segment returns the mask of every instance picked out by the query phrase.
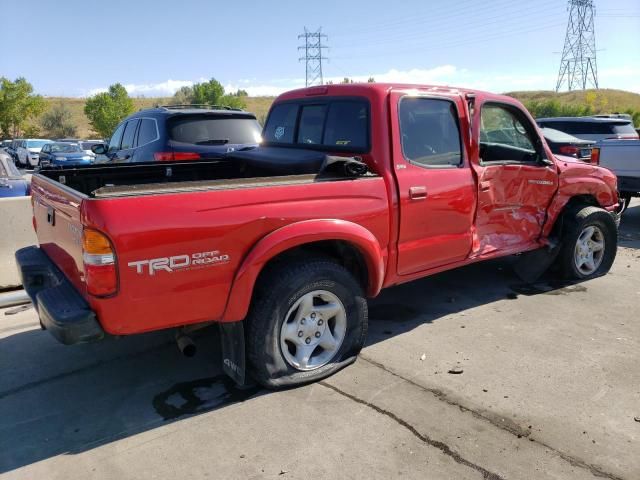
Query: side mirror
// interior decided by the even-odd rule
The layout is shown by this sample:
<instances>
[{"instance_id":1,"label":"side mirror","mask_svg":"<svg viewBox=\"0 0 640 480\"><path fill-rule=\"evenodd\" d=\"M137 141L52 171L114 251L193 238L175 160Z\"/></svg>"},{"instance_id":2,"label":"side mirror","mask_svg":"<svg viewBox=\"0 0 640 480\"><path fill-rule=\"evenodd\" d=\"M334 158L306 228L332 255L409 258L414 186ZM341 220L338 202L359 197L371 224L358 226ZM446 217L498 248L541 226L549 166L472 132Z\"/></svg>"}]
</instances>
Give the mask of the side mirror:
<instances>
[{"instance_id":1,"label":"side mirror","mask_svg":"<svg viewBox=\"0 0 640 480\"><path fill-rule=\"evenodd\" d=\"M107 146L104 144L96 144L91 147L91 151L95 154L99 155L103 155L106 154L107 150Z\"/></svg>"}]
</instances>

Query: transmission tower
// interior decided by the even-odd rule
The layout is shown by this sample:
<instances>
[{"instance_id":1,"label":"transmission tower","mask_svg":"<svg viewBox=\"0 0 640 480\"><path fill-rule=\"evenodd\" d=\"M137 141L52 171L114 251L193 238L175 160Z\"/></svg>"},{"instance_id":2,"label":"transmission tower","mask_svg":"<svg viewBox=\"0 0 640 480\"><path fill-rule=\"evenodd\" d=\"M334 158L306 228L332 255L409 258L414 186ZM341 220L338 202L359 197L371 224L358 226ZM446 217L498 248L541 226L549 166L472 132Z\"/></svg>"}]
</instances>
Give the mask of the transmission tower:
<instances>
[{"instance_id":1,"label":"transmission tower","mask_svg":"<svg viewBox=\"0 0 640 480\"><path fill-rule=\"evenodd\" d=\"M304 57L300 57L299 61L305 60L306 66L306 86L319 85L323 85L322 61L328 59L323 56L323 50L328 47L322 44L323 39L327 40L327 35L321 33L321 27L315 32L309 32L305 26L304 33L298 36L298 39L304 39L304 45L298 47L299 51L304 51Z\"/></svg>"},{"instance_id":2,"label":"transmission tower","mask_svg":"<svg viewBox=\"0 0 640 480\"><path fill-rule=\"evenodd\" d=\"M590 85L597 89L598 85L594 24L595 8L593 0L568 0L569 17L556 88L556 93L565 83L569 91L577 89L585 89Z\"/></svg>"}]
</instances>

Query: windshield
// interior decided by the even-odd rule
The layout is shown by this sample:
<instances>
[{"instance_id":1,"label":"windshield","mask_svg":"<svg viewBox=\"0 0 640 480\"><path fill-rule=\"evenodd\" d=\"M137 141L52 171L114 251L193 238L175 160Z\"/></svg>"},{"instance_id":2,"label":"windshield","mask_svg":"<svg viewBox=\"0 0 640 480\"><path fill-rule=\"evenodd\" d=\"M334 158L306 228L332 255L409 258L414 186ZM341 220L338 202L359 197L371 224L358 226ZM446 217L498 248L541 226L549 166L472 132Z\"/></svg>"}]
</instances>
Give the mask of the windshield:
<instances>
[{"instance_id":1,"label":"windshield","mask_svg":"<svg viewBox=\"0 0 640 480\"><path fill-rule=\"evenodd\" d=\"M49 140L30 140L26 142L26 148L40 148L47 143L51 143L50 142Z\"/></svg>"},{"instance_id":2,"label":"windshield","mask_svg":"<svg viewBox=\"0 0 640 480\"><path fill-rule=\"evenodd\" d=\"M257 144L261 142L261 129L256 119L248 117L244 118L214 117L207 115L192 115L175 117L171 119L169 127L169 138L177 142L199 145L251 144Z\"/></svg>"},{"instance_id":3,"label":"windshield","mask_svg":"<svg viewBox=\"0 0 640 480\"><path fill-rule=\"evenodd\" d=\"M78 144L58 143L51 145L51 153L67 153L82 152L82 150Z\"/></svg>"}]
</instances>

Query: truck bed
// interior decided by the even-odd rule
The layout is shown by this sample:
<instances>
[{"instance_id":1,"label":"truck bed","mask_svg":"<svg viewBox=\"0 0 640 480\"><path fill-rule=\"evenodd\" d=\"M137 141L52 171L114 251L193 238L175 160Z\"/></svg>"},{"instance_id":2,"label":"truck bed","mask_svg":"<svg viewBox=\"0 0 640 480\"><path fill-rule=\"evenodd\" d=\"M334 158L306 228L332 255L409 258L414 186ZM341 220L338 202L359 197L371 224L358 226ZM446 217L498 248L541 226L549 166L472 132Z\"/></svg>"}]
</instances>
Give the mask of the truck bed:
<instances>
[{"instance_id":1,"label":"truck bed","mask_svg":"<svg viewBox=\"0 0 640 480\"><path fill-rule=\"evenodd\" d=\"M40 174L90 198L103 198L191 191L237 189L273 185L282 185L341 180L359 176L348 172L343 166L357 160L350 158L331 157L309 151L303 161L293 165L288 164L286 157L281 157L281 152L266 148L267 152L241 152L217 160L95 165L87 167L64 167L41 169Z\"/></svg>"}]
</instances>

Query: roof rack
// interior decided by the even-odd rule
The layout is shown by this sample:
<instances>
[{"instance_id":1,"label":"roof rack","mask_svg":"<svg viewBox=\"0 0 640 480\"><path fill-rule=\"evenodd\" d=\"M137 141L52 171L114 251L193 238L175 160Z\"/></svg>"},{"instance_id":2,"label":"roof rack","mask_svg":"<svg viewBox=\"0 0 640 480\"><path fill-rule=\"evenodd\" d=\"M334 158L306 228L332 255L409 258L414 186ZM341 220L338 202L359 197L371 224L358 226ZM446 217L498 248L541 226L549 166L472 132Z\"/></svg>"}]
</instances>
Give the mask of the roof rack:
<instances>
[{"instance_id":1,"label":"roof rack","mask_svg":"<svg viewBox=\"0 0 640 480\"><path fill-rule=\"evenodd\" d=\"M174 109L192 108L197 109L214 109L223 110L238 111L242 111L242 109L229 107L229 106L205 104L178 104L174 105L159 105L155 108Z\"/></svg>"}]
</instances>

